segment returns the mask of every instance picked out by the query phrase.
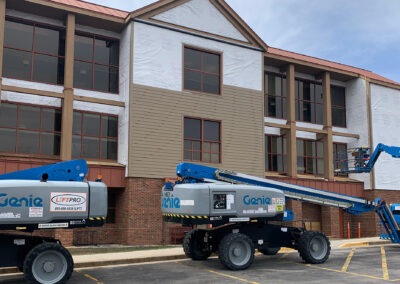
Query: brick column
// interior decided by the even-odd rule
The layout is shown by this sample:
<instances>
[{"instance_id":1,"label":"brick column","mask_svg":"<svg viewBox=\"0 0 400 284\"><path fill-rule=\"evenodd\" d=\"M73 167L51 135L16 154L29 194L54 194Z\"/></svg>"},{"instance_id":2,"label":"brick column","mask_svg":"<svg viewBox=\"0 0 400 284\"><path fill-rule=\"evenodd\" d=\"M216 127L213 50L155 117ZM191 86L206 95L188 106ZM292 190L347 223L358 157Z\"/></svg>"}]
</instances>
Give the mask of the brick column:
<instances>
[{"instance_id":1,"label":"brick column","mask_svg":"<svg viewBox=\"0 0 400 284\"><path fill-rule=\"evenodd\" d=\"M0 0L0 45L0 102L1 104L1 99L2 79L2 74L3 56L4 36L5 27L5 23L6 5L6 0Z\"/></svg>"},{"instance_id":2,"label":"brick column","mask_svg":"<svg viewBox=\"0 0 400 284\"><path fill-rule=\"evenodd\" d=\"M333 147L332 120L331 98L330 77L330 73L324 72L322 78L323 100L323 118L324 128L327 132L322 139L323 143L324 155L324 177L329 180L334 180Z\"/></svg>"},{"instance_id":3,"label":"brick column","mask_svg":"<svg viewBox=\"0 0 400 284\"><path fill-rule=\"evenodd\" d=\"M64 86L64 91L63 93L64 97L62 105L62 124L61 143L60 156L61 160L70 160L72 151L72 138L73 116L73 78L74 50L75 22L75 14L68 14L67 17L66 31L65 56Z\"/></svg>"},{"instance_id":4,"label":"brick column","mask_svg":"<svg viewBox=\"0 0 400 284\"><path fill-rule=\"evenodd\" d=\"M293 64L288 64L286 71L286 78L287 100L287 124L290 128L285 132L287 147L287 175L290 177L297 177L297 160L296 137L296 129L295 106L295 68Z\"/></svg>"},{"instance_id":5,"label":"brick column","mask_svg":"<svg viewBox=\"0 0 400 284\"><path fill-rule=\"evenodd\" d=\"M340 224L340 215L339 208L328 207L326 206L321 206L321 220L322 232L331 237L340 238L340 226L342 226L342 224Z\"/></svg>"},{"instance_id":6,"label":"brick column","mask_svg":"<svg viewBox=\"0 0 400 284\"><path fill-rule=\"evenodd\" d=\"M294 200L289 200L286 204L286 208L292 210L294 214L294 218L293 221L288 222L289 227L290 226L297 227L301 227L303 226L302 221L303 217L302 202Z\"/></svg>"}]
</instances>

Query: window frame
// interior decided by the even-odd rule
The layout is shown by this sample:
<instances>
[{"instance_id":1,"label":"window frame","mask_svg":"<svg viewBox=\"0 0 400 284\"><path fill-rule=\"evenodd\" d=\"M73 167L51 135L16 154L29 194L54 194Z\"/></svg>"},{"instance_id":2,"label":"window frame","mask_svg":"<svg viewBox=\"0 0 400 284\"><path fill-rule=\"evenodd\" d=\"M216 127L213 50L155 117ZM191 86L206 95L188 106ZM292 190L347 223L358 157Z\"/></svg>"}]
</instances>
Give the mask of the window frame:
<instances>
[{"instance_id":1,"label":"window frame","mask_svg":"<svg viewBox=\"0 0 400 284\"><path fill-rule=\"evenodd\" d=\"M297 165L297 174L304 175L323 176L324 176L324 173L320 173L318 171L318 160L322 160L323 165L324 167L324 156L320 157L318 154L317 142L321 142L321 140L317 140L300 138L296 138L296 147L297 147L297 140L302 140L304 144L304 141L315 143L315 156L309 156L305 155L301 156L298 153L297 148L296 150L296 166L298 161L297 160L299 157L303 158L304 164L305 165L307 164L307 160L312 159L310 160L315 160L315 162L316 174L307 172L307 168L308 167L304 166L305 170L304 172L299 172L298 169L299 168ZM303 153L305 150L305 148L303 148ZM325 166L324 168L324 172L325 172ZM323 152L323 147L322 150Z\"/></svg>"},{"instance_id":2,"label":"window frame","mask_svg":"<svg viewBox=\"0 0 400 284\"><path fill-rule=\"evenodd\" d=\"M279 156L282 160L282 165L283 171L281 172L277 171L273 171L267 170L265 167L265 172L273 172L281 174L287 174L287 152L284 146L285 146L284 138L285 140L285 135L280 135L264 134L266 140L267 139L274 137L281 137L282 139L282 150L283 150L282 154L276 154L272 153L271 148L272 147L268 147L271 149L267 149L271 152L267 152L265 148L264 150L265 156L265 160L267 160L267 156L270 154L273 156L278 156L279 159ZM272 158L272 156L269 160L271 164ZM286 163L284 163L285 159L283 158L286 158ZM269 145L273 144L270 141ZM287 141L286 140L286 145L287 145ZM264 144L265 146L265 141Z\"/></svg>"},{"instance_id":3,"label":"window frame","mask_svg":"<svg viewBox=\"0 0 400 284\"><path fill-rule=\"evenodd\" d=\"M91 64L92 68L92 88L85 88L79 87L73 86L74 88L84 90L105 93L110 94L119 95L120 91L120 66L121 44L121 40L118 38L111 37L79 30L76 30L74 36L74 45L75 43L75 36L81 36L91 38L93 47L92 46L93 56L92 61L83 60L75 58L75 51L74 54L74 66L76 61ZM105 67L110 67L118 69L117 84L118 88L117 92L104 91L100 90L94 89L95 70L93 66L98 65ZM103 40L107 40L118 41L118 65L109 65L102 63L95 63L95 39Z\"/></svg>"},{"instance_id":4,"label":"window frame","mask_svg":"<svg viewBox=\"0 0 400 284\"><path fill-rule=\"evenodd\" d=\"M42 28L46 28L59 31L64 32L65 38L65 44L66 46L66 27L58 26L31 20L23 19L17 17L6 15L5 20L13 21L18 23L32 25L33 27L33 39L32 46L31 50L22 49L22 48L9 47L4 44L3 49L3 58L4 56L4 49L8 49L13 50L30 53L31 55L31 62L30 79L23 79L15 77L4 76L4 66L3 69L3 77L6 78L26 81L52 85L57 86L64 86L65 71L63 75L61 84L47 82L39 81L33 79L34 69L34 55L36 54L54 57L61 58L64 60L64 67L65 69L65 45L64 47L64 56L47 53L34 50L35 40L35 30L37 26ZM3 32L5 34L5 27ZM4 58L3 61L4 63Z\"/></svg>"},{"instance_id":5,"label":"window frame","mask_svg":"<svg viewBox=\"0 0 400 284\"><path fill-rule=\"evenodd\" d=\"M348 146L347 148L347 143L337 142L333 142L333 155L334 161L333 159L334 166L334 170L338 169L339 169L338 164L336 161L335 156L338 152L337 147L339 145L344 145L346 148L346 152L347 154ZM339 177L347 177L349 176L348 173L342 173L336 172L334 171L334 176Z\"/></svg>"},{"instance_id":6,"label":"window frame","mask_svg":"<svg viewBox=\"0 0 400 284\"><path fill-rule=\"evenodd\" d=\"M347 128L347 118L346 101L346 87L338 85L332 84L331 85L331 103L332 121L332 126L342 128ZM344 107L339 106L335 105L333 105L332 100L333 99L332 92L332 87L340 88L344 89ZM333 108L340 109L344 110L344 126L341 126L333 125Z\"/></svg>"},{"instance_id":7,"label":"window frame","mask_svg":"<svg viewBox=\"0 0 400 284\"><path fill-rule=\"evenodd\" d=\"M222 67L223 59L223 53L221 52L216 51L204 48L201 48L189 45L184 44L182 50L182 89L183 91L192 92L210 95L215 95L220 96L222 95L223 71L223 65ZM185 50L186 48L202 52L201 58L202 58L201 66L202 70L199 70L185 67ZM202 89L201 91L188 89L185 88L185 71L186 69L191 71L200 72L201 74L201 85ZM219 56L219 74L208 72L203 71L203 53L207 53L217 55ZM204 84L203 76L204 74L208 74L216 76L218 75L219 79L219 91L218 93L214 93L208 92L203 91L203 82Z\"/></svg>"},{"instance_id":8,"label":"window frame","mask_svg":"<svg viewBox=\"0 0 400 284\"><path fill-rule=\"evenodd\" d=\"M316 99L316 85L320 85L322 89L322 82L314 80L306 79L299 77L295 77L295 84L294 84L295 90L295 120L300 122L309 123L317 125L324 125L323 116L322 119L322 123L317 123L317 105L321 105L322 107L322 115L324 115L323 100L322 103L318 103ZM300 102L306 102L314 105L314 112L315 122L302 120L300 119ZM312 84L314 84L314 96L313 100L308 100L300 99L300 88L300 82L304 82ZM296 84L297 85L297 92L298 96L296 99ZM296 113L298 113L299 115L298 120L296 117ZM297 84L296 83L298 80L299 84Z\"/></svg>"},{"instance_id":9,"label":"window frame","mask_svg":"<svg viewBox=\"0 0 400 284\"><path fill-rule=\"evenodd\" d=\"M222 162L222 121L218 120L203 118L187 116L184 116L183 121L183 140L182 149L183 147L182 156L182 161L198 162L212 164L221 164ZM201 138L199 139L187 138L186 139L184 134L185 120L186 118L189 119L201 120ZM208 162L203 160L203 156L204 152L203 147L203 143L218 143L219 145L219 162L211 162L213 161ZM203 140L204 134L204 121L216 122L219 123L219 141ZM184 155L185 149L185 140L196 141L200 142L200 160L193 160L193 148L190 150L192 157L189 161L187 158L186 160ZM212 152L212 148L211 151L205 153L210 153L210 156L211 155L216 152Z\"/></svg>"},{"instance_id":10,"label":"window frame","mask_svg":"<svg viewBox=\"0 0 400 284\"><path fill-rule=\"evenodd\" d=\"M286 75L274 72L266 71L264 71L264 116L279 119L287 119L287 109L284 105L283 101L285 101L285 104L287 104L288 97L287 96L287 89L285 85L284 89L284 78L286 81L287 79ZM269 91L265 88L266 86L266 75L273 75L279 77L281 77L281 85L282 95L279 96L274 94L270 94L266 93ZM267 97L269 96L276 97L281 99L282 103L281 108L282 117L272 116L267 115L267 106L266 108L267 101ZM283 95L283 90L285 89L286 95L284 97ZM285 113L284 109L286 109Z\"/></svg>"},{"instance_id":11,"label":"window frame","mask_svg":"<svg viewBox=\"0 0 400 284\"><path fill-rule=\"evenodd\" d=\"M119 127L117 127L117 133L116 137L106 136L101 136L102 126L102 116L106 116L117 117L117 123L118 121L117 126L119 122L119 116L117 115L112 114L95 112L82 110L73 110L73 112L77 112L81 113L82 117L81 118L81 133L79 134L75 132L72 129L72 136L77 136L79 135L81 139L81 156L72 156L72 158L78 158L95 161L109 161L114 162L118 161L119 138ZM100 123L99 127L100 131L100 136L91 135L83 134L84 124L84 114L89 114L100 115ZM100 142L99 143L99 158L91 158L83 156L82 157L83 149L83 138L86 137L99 138ZM108 138L115 139L116 139L117 148L116 151L116 155L117 155L116 159L103 159L101 158L102 150L102 142L101 144L102 139L110 139Z\"/></svg>"},{"instance_id":12,"label":"window frame","mask_svg":"<svg viewBox=\"0 0 400 284\"><path fill-rule=\"evenodd\" d=\"M12 104L17 105L17 123L16 127L12 127L0 126L0 129L9 129L16 130L16 141L15 139L16 147L16 151L14 152L0 151L0 153L4 154L17 155L22 155L30 157L41 157L56 158L60 157L60 154L56 155L41 154L42 142L42 133L60 134L60 148L59 150L61 154L61 140L62 130L60 127L60 131L49 131L47 130L43 131L43 109L53 109L57 110L62 111L61 107L48 106L44 105L38 105L34 104L24 103L9 101L3 101L0 103ZM37 107L40 108L40 129L22 128L19 127L20 109L21 104L23 106ZM39 133L39 152L35 153L18 152L18 136L20 130L25 131L30 131ZM62 119L61 122L62 125Z\"/></svg>"}]
</instances>

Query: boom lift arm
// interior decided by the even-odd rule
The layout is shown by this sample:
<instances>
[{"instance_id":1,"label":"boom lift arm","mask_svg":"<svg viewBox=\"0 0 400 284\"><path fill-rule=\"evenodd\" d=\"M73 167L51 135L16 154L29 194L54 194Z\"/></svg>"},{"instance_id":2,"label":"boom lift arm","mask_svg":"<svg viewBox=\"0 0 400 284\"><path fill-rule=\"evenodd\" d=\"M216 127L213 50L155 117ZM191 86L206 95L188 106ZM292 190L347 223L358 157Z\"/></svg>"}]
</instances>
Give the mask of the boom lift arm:
<instances>
[{"instance_id":1,"label":"boom lift arm","mask_svg":"<svg viewBox=\"0 0 400 284\"><path fill-rule=\"evenodd\" d=\"M195 164L187 163L182 163L177 166L177 176L180 178L177 183L194 183L215 182L219 183L223 182L237 184L246 184L277 189L284 191L286 199L290 199L308 202L316 204L340 208L349 213L358 215L365 212L376 211L390 238L393 243L400 243L400 229L391 212L388 206L384 200L378 199L372 202L364 199L342 194L335 193L316 189L253 176L243 174L228 170L223 170L216 168ZM399 151L400 147L389 147L382 144L374 151L374 159L370 161L373 165L381 152L384 151L390 153L395 157L400 157ZM171 186L171 184L167 184L166 187Z\"/></svg>"},{"instance_id":2,"label":"boom lift arm","mask_svg":"<svg viewBox=\"0 0 400 284\"><path fill-rule=\"evenodd\" d=\"M336 170L336 172L347 173L367 173L371 172L375 164L383 151L390 155L394 158L400 158L400 147L393 146L389 146L381 143L379 143L371 155L371 148L365 147L355 148L350 150L350 155L353 156L350 160L348 157L348 153L344 153L340 154L345 157L339 157L336 162L339 164L339 169ZM348 164L354 161L354 165L350 165Z\"/></svg>"}]
</instances>

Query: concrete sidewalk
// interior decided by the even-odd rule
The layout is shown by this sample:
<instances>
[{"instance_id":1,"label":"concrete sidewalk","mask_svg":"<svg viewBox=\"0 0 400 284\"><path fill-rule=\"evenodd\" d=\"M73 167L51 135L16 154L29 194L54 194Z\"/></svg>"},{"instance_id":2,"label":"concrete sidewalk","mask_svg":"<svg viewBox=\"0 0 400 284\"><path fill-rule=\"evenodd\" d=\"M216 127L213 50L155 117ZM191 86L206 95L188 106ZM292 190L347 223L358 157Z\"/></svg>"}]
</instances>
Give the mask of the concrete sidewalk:
<instances>
[{"instance_id":1,"label":"concrete sidewalk","mask_svg":"<svg viewBox=\"0 0 400 284\"><path fill-rule=\"evenodd\" d=\"M181 246L175 248L155 249L139 250L126 252L108 253L99 253L83 255L73 255L75 266L75 268L83 268L114 265L141 263L148 262L172 260L181 259L185 259L186 257ZM382 240L377 237L370 238L348 239L331 240L331 249L336 249L350 247L356 247L374 245L383 245L390 244L390 241L386 240ZM19 272L18 268L0 268L0 274L13 273ZM280 253L295 252L293 249L282 248Z\"/></svg>"}]
</instances>

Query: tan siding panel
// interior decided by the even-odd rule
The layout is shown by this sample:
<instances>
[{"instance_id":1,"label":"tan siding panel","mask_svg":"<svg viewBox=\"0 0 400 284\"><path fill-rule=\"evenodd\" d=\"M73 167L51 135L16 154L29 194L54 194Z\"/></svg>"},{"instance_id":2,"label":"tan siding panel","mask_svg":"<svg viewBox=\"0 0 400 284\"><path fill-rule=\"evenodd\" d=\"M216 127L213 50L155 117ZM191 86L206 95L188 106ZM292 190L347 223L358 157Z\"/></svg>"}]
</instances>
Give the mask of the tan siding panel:
<instances>
[{"instance_id":1,"label":"tan siding panel","mask_svg":"<svg viewBox=\"0 0 400 284\"><path fill-rule=\"evenodd\" d=\"M188 116L222 121L222 164L201 164L222 168L235 170L241 172L260 176L264 176L264 146L263 123L263 106L264 100L261 92L228 86L223 86L223 92L221 96L187 92L179 92L138 85L134 85L131 97L131 139L129 161L129 177L150 177L155 178L174 177L177 164L183 161L183 117Z\"/></svg>"}]
</instances>

